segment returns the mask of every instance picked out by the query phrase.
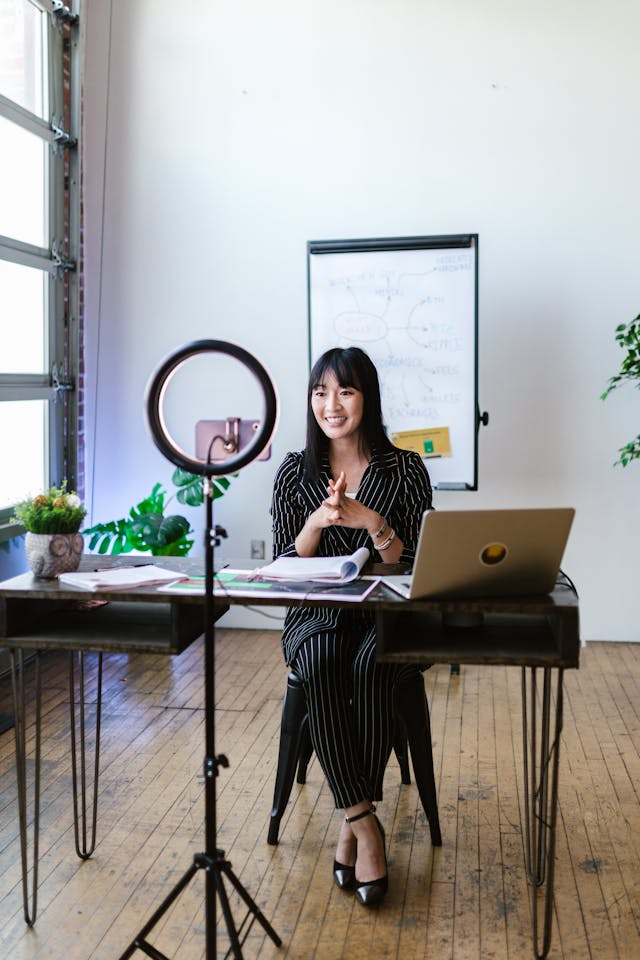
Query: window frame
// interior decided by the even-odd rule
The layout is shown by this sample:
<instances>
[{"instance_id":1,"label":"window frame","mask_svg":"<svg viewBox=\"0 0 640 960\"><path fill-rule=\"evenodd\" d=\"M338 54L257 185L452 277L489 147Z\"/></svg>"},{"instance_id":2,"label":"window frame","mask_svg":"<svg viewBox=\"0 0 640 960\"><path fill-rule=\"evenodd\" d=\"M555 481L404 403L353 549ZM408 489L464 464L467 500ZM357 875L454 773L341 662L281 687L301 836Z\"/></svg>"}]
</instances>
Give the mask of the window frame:
<instances>
[{"instance_id":1,"label":"window frame","mask_svg":"<svg viewBox=\"0 0 640 960\"><path fill-rule=\"evenodd\" d=\"M0 259L42 270L47 280L44 284L47 367L41 374L0 373L0 402L15 400L45 400L49 404L46 430L45 485L58 485L66 479L70 489L78 489L78 420L79 320L80 301L78 268L80 237L80 180L78 138L80 126L80 61L77 4L67 6L60 0L28 0L45 15L47 52L48 100L43 109L44 119L0 94L0 116L41 139L48 149L46 205L47 209L47 247L40 247L0 234ZM0 506L0 541L23 532L20 526L10 522L13 508ZM6 462L10 462L15 451L5 450Z\"/></svg>"}]
</instances>

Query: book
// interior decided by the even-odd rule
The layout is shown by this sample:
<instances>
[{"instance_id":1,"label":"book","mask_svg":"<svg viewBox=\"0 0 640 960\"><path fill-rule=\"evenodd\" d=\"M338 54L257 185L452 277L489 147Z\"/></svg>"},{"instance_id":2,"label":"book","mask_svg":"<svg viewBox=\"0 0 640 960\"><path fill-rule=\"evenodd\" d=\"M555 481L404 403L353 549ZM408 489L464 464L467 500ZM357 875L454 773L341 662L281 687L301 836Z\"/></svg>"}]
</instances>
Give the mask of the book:
<instances>
[{"instance_id":1,"label":"book","mask_svg":"<svg viewBox=\"0 0 640 960\"><path fill-rule=\"evenodd\" d=\"M284 605L289 600L306 600L310 599L358 602L363 600L373 591L380 581L379 577L351 580L344 583L333 581L271 580L256 576L255 571L227 569L216 574L214 578L214 596L220 598L229 597L280 599ZM193 576L157 587L160 592L178 595L204 595L205 576Z\"/></svg>"},{"instance_id":2,"label":"book","mask_svg":"<svg viewBox=\"0 0 640 960\"><path fill-rule=\"evenodd\" d=\"M330 581L335 584L344 584L356 579L369 558L370 554L367 548L362 547L349 556L317 557L308 558L281 556L271 563L259 568L254 571L254 576L271 580L278 579L290 581L299 580L318 582Z\"/></svg>"},{"instance_id":3,"label":"book","mask_svg":"<svg viewBox=\"0 0 640 960\"><path fill-rule=\"evenodd\" d=\"M160 584L176 580L177 576L176 571L165 569L149 563L135 566L117 567L99 570L65 573L59 574L58 583L88 591L113 590L124 590L143 586Z\"/></svg>"}]
</instances>

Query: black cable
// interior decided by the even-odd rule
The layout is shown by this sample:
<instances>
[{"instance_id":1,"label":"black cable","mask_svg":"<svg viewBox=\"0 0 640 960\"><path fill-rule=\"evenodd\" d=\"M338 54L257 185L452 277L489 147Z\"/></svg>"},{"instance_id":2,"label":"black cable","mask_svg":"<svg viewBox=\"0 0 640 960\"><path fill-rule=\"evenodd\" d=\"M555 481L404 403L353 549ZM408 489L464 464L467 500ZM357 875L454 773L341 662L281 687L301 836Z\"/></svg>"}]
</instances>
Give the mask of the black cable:
<instances>
[{"instance_id":1,"label":"black cable","mask_svg":"<svg viewBox=\"0 0 640 960\"><path fill-rule=\"evenodd\" d=\"M565 586L572 590L577 599L579 596L577 589L575 585L569 576L561 568L556 579L556 586Z\"/></svg>"}]
</instances>

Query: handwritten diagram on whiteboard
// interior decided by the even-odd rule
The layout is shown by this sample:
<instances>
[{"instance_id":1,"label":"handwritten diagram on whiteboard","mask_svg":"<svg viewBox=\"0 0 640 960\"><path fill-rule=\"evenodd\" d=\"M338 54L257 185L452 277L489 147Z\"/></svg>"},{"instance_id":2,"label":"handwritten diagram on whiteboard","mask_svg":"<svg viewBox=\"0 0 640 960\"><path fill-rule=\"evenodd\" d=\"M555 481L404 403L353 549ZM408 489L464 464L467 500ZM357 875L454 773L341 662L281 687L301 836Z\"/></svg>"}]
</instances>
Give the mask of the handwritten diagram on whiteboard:
<instances>
[{"instance_id":1,"label":"handwritten diagram on whiteboard","mask_svg":"<svg viewBox=\"0 0 640 960\"><path fill-rule=\"evenodd\" d=\"M396 445L417 450L424 458L434 486L477 488L477 235L366 241L321 241L308 243L310 349L312 364L328 347L357 345L365 349L376 365L380 379L385 426Z\"/></svg>"}]
</instances>

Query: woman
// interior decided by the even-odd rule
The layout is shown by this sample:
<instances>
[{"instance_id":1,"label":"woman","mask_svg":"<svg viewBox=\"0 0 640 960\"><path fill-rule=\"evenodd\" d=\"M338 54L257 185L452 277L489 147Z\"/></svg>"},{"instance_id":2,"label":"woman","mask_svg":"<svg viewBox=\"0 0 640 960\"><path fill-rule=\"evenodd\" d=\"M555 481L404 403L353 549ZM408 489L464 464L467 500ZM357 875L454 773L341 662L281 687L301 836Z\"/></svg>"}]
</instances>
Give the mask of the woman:
<instances>
[{"instance_id":1,"label":"woman","mask_svg":"<svg viewBox=\"0 0 640 960\"><path fill-rule=\"evenodd\" d=\"M422 513L433 505L430 478L418 454L393 447L383 428L378 374L367 353L356 347L329 349L315 364L309 378L306 450L287 454L275 477L272 507L274 557L283 555L307 557L351 554L358 547L368 546L374 561L384 563L413 562ZM375 629L373 615L360 609L296 607L287 612L282 639L285 659L303 678L309 713L311 740L338 807L345 811L334 863L334 878L342 889L354 889L360 902L369 907L380 902L388 888L384 833L372 802L382 800L382 783L393 740L393 687L417 667L375 662Z\"/></svg>"}]
</instances>

